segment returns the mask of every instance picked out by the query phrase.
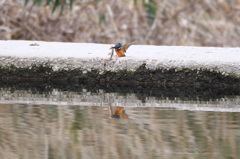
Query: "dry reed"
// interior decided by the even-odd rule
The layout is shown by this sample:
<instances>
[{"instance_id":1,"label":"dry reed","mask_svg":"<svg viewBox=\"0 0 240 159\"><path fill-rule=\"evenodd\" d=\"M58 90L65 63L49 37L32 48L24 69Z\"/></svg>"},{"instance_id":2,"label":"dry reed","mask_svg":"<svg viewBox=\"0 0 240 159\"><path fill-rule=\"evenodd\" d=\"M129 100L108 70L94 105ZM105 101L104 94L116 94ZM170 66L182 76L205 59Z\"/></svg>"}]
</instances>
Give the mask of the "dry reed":
<instances>
[{"instance_id":1,"label":"dry reed","mask_svg":"<svg viewBox=\"0 0 240 159\"><path fill-rule=\"evenodd\" d=\"M23 0L0 0L0 39L5 40L9 39L24 40L35 40L52 41L75 42L114 43L120 42L122 43L135 41L139 44L168 45L213 46L234 47L239 46L240 36L240 1L225 1L219 0L215 1L201 0L184 0L180 1L156 0L151 11L140 0L136 1L132 0L102 0L95 3L88 3L80 1L75 1L71 11L66 6L61 15L61 11L59 7L53 14L51 6L43 4L40 6L34 6L30 3L25 6ZM149 14L152 10L154 14Z\"/></svg>"}]
</instances>

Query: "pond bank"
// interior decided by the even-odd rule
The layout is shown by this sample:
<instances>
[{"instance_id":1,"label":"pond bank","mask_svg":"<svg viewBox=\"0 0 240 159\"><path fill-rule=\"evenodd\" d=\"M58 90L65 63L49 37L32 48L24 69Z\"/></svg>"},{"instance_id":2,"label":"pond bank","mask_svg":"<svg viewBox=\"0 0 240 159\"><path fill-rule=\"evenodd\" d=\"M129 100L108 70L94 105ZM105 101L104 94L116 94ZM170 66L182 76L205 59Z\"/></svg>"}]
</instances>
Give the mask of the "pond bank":
<instances>
[{"instance_id":1,"label":"pond bank","mask_svg":"<svg viewBox=\"0 0 240 159\"><path fill-rule=\"evenodd\" d=\"M18 82L22 81L35 82L52 82L56 83L61 82L95 84L104 85L108 84L130 86L185 86L208 87L240 87L240 48L225 48L203 47L158 46L136 45L131 46L127 52L127 56L122 58L115 58L109 60L109 48L113 45L107 44L95 44L73 43L48 42L34 41L0 41L0 77L2 82Z\"/></svg>"}]
</instances>

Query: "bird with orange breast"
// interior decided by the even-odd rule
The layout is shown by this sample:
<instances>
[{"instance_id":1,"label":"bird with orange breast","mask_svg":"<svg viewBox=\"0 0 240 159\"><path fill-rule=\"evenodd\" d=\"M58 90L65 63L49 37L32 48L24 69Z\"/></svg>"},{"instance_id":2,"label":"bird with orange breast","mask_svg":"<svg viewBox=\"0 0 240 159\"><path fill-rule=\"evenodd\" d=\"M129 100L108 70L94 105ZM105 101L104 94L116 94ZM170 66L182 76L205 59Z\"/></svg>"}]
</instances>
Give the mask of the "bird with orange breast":
<instances>
[{"instance_id":1,"label":"bird with orange breast","mask_svg":"<svg viewBox=\"0 0 240 159\"><path fill-rule=\"evenodd\" d=\"M117 55L117 57L122 57L127 56L125 54L127 49L132 45L132 41L131 43L127 43L123 45L120 43L119 43L109 49L112 49L112 54L111 52L110 61L112 58L113 54L114 50L113 52L114 49Z\"/></svg>"}]
</instances>

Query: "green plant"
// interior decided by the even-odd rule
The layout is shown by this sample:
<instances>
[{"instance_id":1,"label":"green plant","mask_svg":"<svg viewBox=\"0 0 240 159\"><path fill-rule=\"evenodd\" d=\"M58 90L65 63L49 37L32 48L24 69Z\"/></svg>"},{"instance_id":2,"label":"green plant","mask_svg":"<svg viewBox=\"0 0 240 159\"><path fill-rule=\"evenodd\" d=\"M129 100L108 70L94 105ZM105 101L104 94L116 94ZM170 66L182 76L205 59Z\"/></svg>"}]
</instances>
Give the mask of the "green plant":
<instances>
[{"instance_id":1,"label":"green plant","mask_svg":"<svg viewBox=\"0 0 240 159\"><path fill-rule=\"evenodd\" d=\"M145 7L147 14L147 18L150 26L151 24L152 26L155 16L156 16L156 12L157 8L156 7L156 2L155 4L154 0L150 0L146 2L145 0L141 1L143 2L143 6Z\"/></svg>"},{"instance_id":2,"label":"green plant","mask_svg":"<svg viewBox=\"0 0 240 159\"><path fill-rule=\"evenodd\" d=\"M51 5L53 6L52 11L53 12L55 11L57 7L61 7L61 10L63 10L64 6L67 5L70 7L71 10L73 5L74 0L46 0L46 4L47 6ZM31 0L33 1L33 5L37 5L40 6L42 4L43 0ZM29 0L25 0L25 5L29 3Z\"/></svg>"}]
</instances>

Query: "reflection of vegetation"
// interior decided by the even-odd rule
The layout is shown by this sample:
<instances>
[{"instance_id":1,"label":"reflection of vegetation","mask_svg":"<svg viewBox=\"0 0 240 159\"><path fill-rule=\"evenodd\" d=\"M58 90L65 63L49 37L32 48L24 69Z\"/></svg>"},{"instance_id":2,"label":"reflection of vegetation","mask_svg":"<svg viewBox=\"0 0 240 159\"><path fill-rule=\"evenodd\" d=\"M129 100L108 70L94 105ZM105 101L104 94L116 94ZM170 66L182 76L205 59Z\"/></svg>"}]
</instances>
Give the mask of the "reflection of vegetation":
<instances>
[{"instance_id":1,"label":"reflection of vegetation","mask_svg":"<svg viewBox=\"0 0 240 159\"><path fill-rule=\"evenodd\" d=\"M106 119L107 112L103 111L103 107L64 106L64 109L60 106L63 111L59 115L59 119L54 122L49 122L47 116L49 115L49 111L55 113L55 106L32 105L6 104L0 106L0 145L3 150L0 154L0 158L9 158L9 156L21 156L21 158L36 158L41 155L46 155L47 158L92 158L96 159L105 158L140 158L172 158L176 159L189 158L225 158L239 158L239 129L235 124L240 125L239 113L189 111L173 110L160 110L147 107L141 108L142 107L128 108L134 118L131 122L124 120L116 120ZM12 122L17 122L19 126L15 127ZM70 128L74 134L68 132ZM28 122L23 121L24 116ZM235 115L234 119L230 118ZM77 140L82 141L76 143ZM202 138L195 138L199 136Z\"/></svg>"},{"instance_id":2,"label":"reflection of vegetation","mask_svg":"<svg viewBox=\"0 0 240 159\"><path fill-rule=\"evenodd\" d=\"M50 119L54 119L58 118L58 106L56 105L51 105L47 106L47 117Z\"/></svg>"},{"instance_id":3,"label":"reflection of vegetation","mask_svg":"<svg viewBox=\"0 0 240 159\"><path fill-rule=\"evenodd\" d=\"M2 145L2 128L0 126L0 145Z\"/></svg>"},{"instance_id":4,"label":"reflection of vegetation","mask_svg":"<svg viewBox=\"0 0 240 159\"><path fill-rule=\"evenodd\" d=\"M234 125L238 125L239 115L239 113L235 112L228 116L229 120L232 121L233 126Z\"/></svg>"},{"instance_id":5,"label":"reflection of vegetation","mask_svg":"<svg viewBox=\"0 0 240 159\"><path fill-rule=\"evenodd\" d=\"M72 125L72 129L77 130L81 130L83 129L84 119L84 110L80 109L80 107L78 106L74 106L75 115L75 119Z\"/></svg>"},{"instance_id":6,"label":"reflection of vegetation","mask_svg":"<svg viewBox=\"0 0 240 159\"><path fill-rule=\"evenodd\" d=\"M74 111L74 121L72 123L72 127L71 129L74 136L74 141L77 142L78 140L78 130L82 130L83 129L86 118L85 114L85 110L83 108L82 110L80 106L73 106L74 108L73 107Z\"/></svg>"},{"instance_id":7,"label":"reflection of vegetation","mask_svg":"<svg viewBox=\"0 0 240 159\"><path fill-rule=\"evenodd\" d=\"M238 158L240 158L240 130L237 130L237 134L235 142L236 142L236 150Z\"/></svg>"},{"instance_id":8,"label":"reflection of vegetation","mask_svg":"<svg viewBox=\"0 0 240 159\"><path fill-rule=\"evenodd\" d=\"M231 158L232 152L233 154L231 147L229 146L231 143L225 140L224 141L221 137L221 139L219 139L219 148L221 153L222 151L221 155L222 153L223 158Z\"/></svg>"},{"instance_id":9,"label":"reflection of vegetation","mask_svg":"<svg viewBox=\"0 0 240 159\"><path fill-rule=\"evenodd\" d=\"M192 136L194 137L195 141L198 145L203 145L200 143L206 143L207 140L206 137L205 133L203 129L203 125L199 123L200 122L196 119L195 119L196 117L193 112L188 112L188 115L187 115L189 130L193 131L192 132ZM203 149L203 148L204 147L200 148Z\"/></svg>"}]
</instances>

